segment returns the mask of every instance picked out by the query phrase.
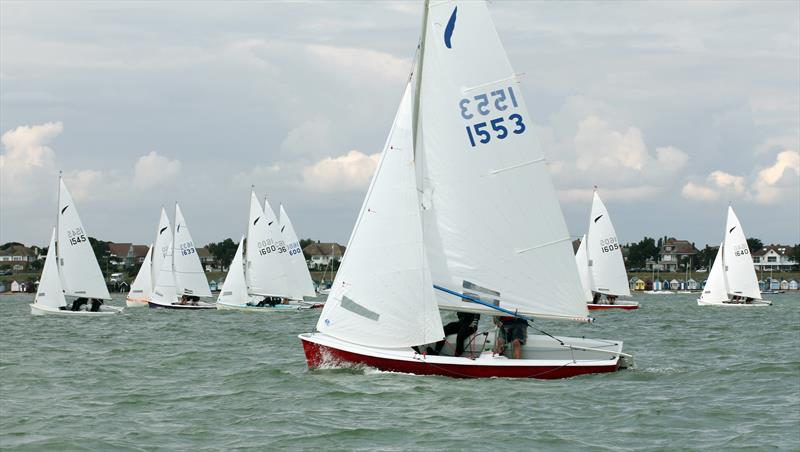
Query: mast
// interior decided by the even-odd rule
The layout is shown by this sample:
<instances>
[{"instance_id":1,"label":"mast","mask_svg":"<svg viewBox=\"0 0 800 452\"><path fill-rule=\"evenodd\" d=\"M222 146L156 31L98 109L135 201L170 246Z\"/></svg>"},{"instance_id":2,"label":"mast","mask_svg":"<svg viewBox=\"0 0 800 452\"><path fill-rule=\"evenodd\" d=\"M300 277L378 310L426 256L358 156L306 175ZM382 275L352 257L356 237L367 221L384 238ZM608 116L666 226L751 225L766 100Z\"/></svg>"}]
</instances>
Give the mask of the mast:
<instances>
[{"instance_id":1,"label":"mast","mask_svg":"<svg viewBox=\"0 0 800 452\"><path fill-rule=\"evenodd\" d=\"M424 59L424 53L429 7L430 7L429 0L425 0L424 2L420 41L418 47L418 56L416 68L412 70L412 76L416 71L416 79L413 97L412 122L412 142L414 146L414 155L416 158L418 139L418 132L419 110L420 103L421 77Z\"/></svg>"},{"instance_id":2,"label":"mast","mask_svg":"<svg viewBox=\"0 0 800 452\"><path fill-rule=\"evenodd\" d=\"M60 240L58 240L60 229L60 198L61 193L60 186L61 188L62 171L59 171L57 191L56 227L55 236L55 243L56 247L55 250L56 254L55 256L56 258L57 270L60 276L61 270L60 271L61 266L60 257L61 253L59 251L60 244Z\"/></svg>"},{"instance_id":3,"label":"mast","mask_svg":"<svg viewBox=\"0 0 800 452\"><path fill-rule=\"evenodd\" d=\"M175 222L174 231L172 237L171 249L171 263L170 267L173 275L173 280L177 283L175 275L175 269L174 265L175 261L175 251L174 242L176 238L177 234L178 222L177 215L178 203L176 199L175 204L175 211L174 216ZM177 284L176 285L177 290Z\"/></svg>"}]
</instances>

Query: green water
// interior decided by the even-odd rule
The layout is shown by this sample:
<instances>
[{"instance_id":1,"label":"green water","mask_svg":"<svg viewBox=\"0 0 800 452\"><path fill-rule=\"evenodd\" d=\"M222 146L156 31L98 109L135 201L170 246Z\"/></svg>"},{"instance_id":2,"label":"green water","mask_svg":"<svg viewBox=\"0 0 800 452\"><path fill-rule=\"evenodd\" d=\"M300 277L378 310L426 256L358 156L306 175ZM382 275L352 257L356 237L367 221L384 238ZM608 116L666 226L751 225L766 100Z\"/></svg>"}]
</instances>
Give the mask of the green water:
<instances>
[{"instance_id":1,"label":"green water","mask_svg":"<svg viewBox=\"0 0 800 452\"><path fill-rule=\"evenodd\" d=\"M25 450L218 450L222 449L353 450L663 450L800 449L800 294L770 295L776 305L763 308L698 308L692 295L638 296L644 307L637 312L598 312L596 324L539 323L552 333L624 340L626 351L636 356L636 368L623 372L552 381L491 379L465 380L386 373L368 369L307 370L297 333L311 331L320 311L263 314L229 311L178 312L137 308L109 318L32 317L29 313L30 296L0 296L0 447Z\"/></svg>"}]
</instances>

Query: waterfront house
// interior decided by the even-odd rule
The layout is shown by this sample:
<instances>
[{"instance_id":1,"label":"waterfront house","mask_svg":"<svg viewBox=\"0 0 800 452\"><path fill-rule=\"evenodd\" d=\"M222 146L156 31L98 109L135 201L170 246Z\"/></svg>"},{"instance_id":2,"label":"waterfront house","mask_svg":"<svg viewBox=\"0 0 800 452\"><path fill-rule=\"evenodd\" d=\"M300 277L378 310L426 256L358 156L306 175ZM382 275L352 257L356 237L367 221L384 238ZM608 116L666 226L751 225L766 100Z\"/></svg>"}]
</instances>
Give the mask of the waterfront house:
<instances>
[{"instance_id":1,"label":"waterfront house","mask_svg":"<svg viewBox=\"0 0 800 452\"><path fill-rule=\"evenodd\" d=\"M647 290L646 289L646 282L641 279L636 279L634 287L634 290L639 291Z\"/></svg>"},{"instance_id":2,"label":"waterfront house","mask_svg":"<svg viewBox=\"0 0 800 452\"><path fill-rule=\"evenodd\" d=\"M765 280L759 280L758 283L759 289L760 291L764 291L767 285Z\"/></svg>"},{"instance_id":3,"label":"waterfront house","mask_svg":"<svg viewBox=\"0 0 800 452\"><path fill-rule=\"evenodd\" d=\"M135 245L131 243L109 243L110 262L114 265L121 265L127 267L134 267L135 265L139 265L143 262L149 248L147 245Z\"/></svg>"},{"instance_id":4,"label":"waterfront house","mask_svg":"<svg viewBox=\"0 0 800 452\"><path fill-rule=\"evenodd\" d=\"M752 256L756 271L790 271L798 267L798 263L793 259L794 248L786 245L771 245L764 246L761 250L753 251Z\"/></svg>"},{"instance_id":5,"label":"waterfront house","mask_svg":"<svg viewBox=\"0 0 800 452\"><path fill-rule=\"evenodd\" d=\"M780 290L788 290L789 288L789 282L786 280L782 280L780 283Z\"/></svg>"},{"instance_id":6,"label":"waterfront house","mask_svg":"<svg viewBox=\"0 0 800 452\"><path fill-rule=\"evenodd\" d=\"M345 248L337 243L322 243L318 242L307 245L303 250L304 254L309 257L308 266L311 269L319 269L327 267L332 261L341 261Z\"/></svg>"},{"instance_id":7,"label":"waterfront house","mask_svg":"<svg viewBox=\"0 0 800 452\"><path fill-rule=\"evenodd\" d=\"M799 288L798 282L796 280L792 280L789 282L789 286L788 289L791 290L798 290Z\"/></svg>"},{"instance_id":8,"label":"waterfront house","mask_svg":"<svg viewBox=\"0 0 800 452\"><path fill-rule=\"evenodd\" d=\"M652 281L649 279L648 278L645 282L645 288L644 290L650 291L654 290L654 288L653 281Z\"/></svg>"},{"instance_id":9,"label":"waterfront house","mask_svg":"<svg viewBox=\"0 0 800 452\"><path fill-rule=\"evenodd\" d=\"M648 270L658 270L662 271L675 272L685 268L699 252L692 243L686 240L679 240L670 238L665 241L659 250L659 258L657 263L649 259L646 264Z\"/></svg>"},{"instance_id":10,"label":"waterfront house","mask_svg":"<svg viewBox=\"0 0 800 452\"><path fill-rule=\"evenodd\" d=\"M668 287L672 290L679 290L680 288L680 283L678 280L674 279L668 282Z\"/></svg>"},{"instance_id":11,"label":"waterfront house","mask_svg":"<svg viewBox=\"0 0 800 452\"><path fill-rule=\"evenodd\" d=\"M205 271L208 272L213 271L218 265L218 263L214 256L211 254L207 247L196 248L197 255ZM220 268L220 270L225 270L223 269Z\"/></svg>"},{"instance_id":12,"label":"waterfront house","mask_svg":"<svg viewBox=\"0 0 800 452\"><path fill-rule=\"evenodd\" d=\"M636 283L638 279L639 278L634 277L629 280L629 289L632 290L636 290Z\"/></svg>"},{"instance_id":13,"label":"waterfront house","mask_svg":"<svg viewBox=\"0 0 800 452\"><path fill-rule=\"evenodd\" d=\"M13 292L22 292L23 290L22 285L17 281L15 280L11 282L10 287L10 291Z\"/></svg>"},{"instance_id":14,"label":"waterfront house","mask_svg":"<svg viewBox=\"0 0 800 452\"><path fill-rule=\"evenodd\" d=\"M689 290L697 290L699 289L697 281L694 281L696 280L690 278L686 283L686 289Z\"/></svg>"},{"instance_id":15,"label":"waterfront house","mask_svg":"<svg viewBox=\"0 0 800 452\"><path fill-rule=\"evenodd\" d=\"M769 284L768 286L769 290L780 290L780 281L776 279L769 279Z\"/></svg>"}]
</instances>

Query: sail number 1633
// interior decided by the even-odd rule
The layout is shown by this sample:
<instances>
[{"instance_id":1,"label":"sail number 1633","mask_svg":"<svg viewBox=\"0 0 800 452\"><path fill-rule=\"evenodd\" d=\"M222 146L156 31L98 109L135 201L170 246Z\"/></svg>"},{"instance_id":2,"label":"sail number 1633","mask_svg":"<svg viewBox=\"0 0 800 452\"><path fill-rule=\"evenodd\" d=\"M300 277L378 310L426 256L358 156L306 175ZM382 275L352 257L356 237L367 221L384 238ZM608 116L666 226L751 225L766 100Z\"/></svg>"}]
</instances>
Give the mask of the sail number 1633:
<instances>
[{"instance_id":1,"label":"sail number 1633","mask_svg":"<svg viewBox=\"0 0 800 452\"><path fill-rule=\"evenodd\" d=\"M470 146L475 147L479 144L487 144L493 139L504 140L512 134L522 134L527 130L521 114L510 112L518 108L518 103L512 87L495 90L486 93L478 94L469 98L464 98L459 101L460 116L466 121L479 120L465 127Z\"/></svg>"}]
</instances>

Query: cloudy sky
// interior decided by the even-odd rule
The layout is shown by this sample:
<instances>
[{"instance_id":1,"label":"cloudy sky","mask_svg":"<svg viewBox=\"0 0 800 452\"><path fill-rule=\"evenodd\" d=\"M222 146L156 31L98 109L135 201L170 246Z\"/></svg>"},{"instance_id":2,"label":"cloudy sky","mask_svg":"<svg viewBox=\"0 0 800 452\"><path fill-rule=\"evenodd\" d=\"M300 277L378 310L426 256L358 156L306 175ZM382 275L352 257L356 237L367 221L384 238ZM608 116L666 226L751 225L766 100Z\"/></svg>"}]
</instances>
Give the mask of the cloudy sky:
<instances>
[{"instance_id":1,"label":"cloudy sky","mask_svg":"<svg viewBox=\"0 0 800 452\"><path fill-rule=\"evenodd\" d=\"M108 241L149 243L154 235L160 207L179 201L198 244L240 236L245 226L251 183L275 205L284 203L300 236L346 242L404 87L419 34L421 2L45 2L4 2L0 3L0 173L0 240L44 244L55 217L57 172L62 169L90 234ZM587 226L592 185L598 185L623 243L668 234L703 244L721 241L727 203L732 200L748 235L770 242L800 242L800 2L544 2L494 1L489 6L513 66L522 76L523 89L556 183L571 234L579 237Z\"/></svg>"}]
</instances>

